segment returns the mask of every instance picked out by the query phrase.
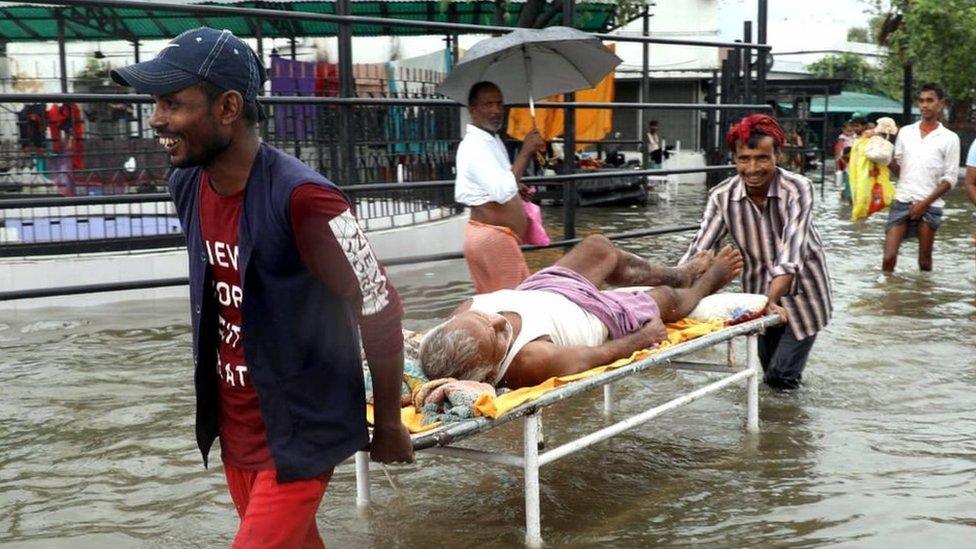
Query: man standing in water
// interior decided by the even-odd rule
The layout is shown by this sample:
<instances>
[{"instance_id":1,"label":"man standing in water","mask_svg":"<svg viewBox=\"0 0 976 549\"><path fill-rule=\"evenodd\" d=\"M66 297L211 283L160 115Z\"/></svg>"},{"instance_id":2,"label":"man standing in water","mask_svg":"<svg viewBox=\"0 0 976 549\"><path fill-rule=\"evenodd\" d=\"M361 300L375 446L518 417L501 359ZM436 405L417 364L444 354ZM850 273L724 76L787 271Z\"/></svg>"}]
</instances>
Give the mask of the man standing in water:
<instances>
[{"instance_id":1,"label":"man standing in water","mask_svg":"<svg viewBox=\"0 0 976 549\"><path fill-rule=\"evenodd\" d=\"M743 291L768 295L769 311L780 315L788 324L768 329L759 339L759 357L765 372L764 379L767 384L777 389L793 389L799 386L807 359L818 333L828 322L832 313L831 286L824 249L813 219L813 186L807 178L777 167L784 141L783 131L774 119L766 115L754 114L744 118L731 127L726 137L727 146L735 152L737 175L721 183L710 192L701 226L682 262L688 261L700 252L715 249L727 234L741 251L744 264L742 275Z\"/></svg>"},{"instance_id":2,"label":"man standing in water","mask_svg":"<svg viewBox=\"0 0 976 549\"><path fill-rule=\"evenodd\" d=\"M942 221L943 195L954 186L958 178L960 147L959 136L945 127L938 121L945 104L945 94L941 87L932 83L925 83L917 96L922 119L918 122L902 128L898 133L893 160L889 167L898 178L893 202L890 207L886 230L882 270L891 273L896 265L900 246L904 238L917 236L919 241L918 265L921 271L931 271L935 234Z\"/></svg>"},{"instance_id":3,"label":"man standing in water","mask_svg":"<svg viewBox=\"0 0 976 549\"><path fill-rule=\"evenodd\" d=\"M530 274L520 247L527 225L526 214L520 195L524 190L520 178L536 153L544 148L544 140L536 129L526 135L514 163L510 163L507 152L498 134L505 120L505 110L501 90L492 82L480 82L471 87L468 98L468 109L471 118L457 152L456 167L455 200L471 208L470 219L465 228L463 251L477 294L514 288Z\"/></svg>"},{"instance_id":4,"label":"man standing in water","mask_svg":"<svg viewBox=\"0 0 976 549\"><path fill-rule=\"evenodd\" d=\"M966 190L971 203L976 207L976 140L974 140L969 149L967 156L965 178ZM974 246L976 246L976 228L974 228L973 237ZM976 221L976 213L973 213L974 221Z\"/></svg>"},{"instance_id":5,"label":"man standing in water","mask_svg":"<svg viewBox=\"0 0 976 549\"><path fill-rule=\"evenodd\" d=\"M115 81L154 96L156 106L149 121L174 166L168 183L187 239L195 374L197 442L206 466L212 443L218 435L228 487L241 521L233 547L324 547L314 519L335 465L367 446L376 462L412 461L412 441L400 422L399 395L402 372L401 302L359 228L344 194L325 178L295 158L261 142L255 127L262 113L255 99L267 76L253 50L230 32L201 27L176 36L154 59L112 71ZM373 378L376 416L372 445L367 431L359 331Z\"/></svg>"}]
</instances>

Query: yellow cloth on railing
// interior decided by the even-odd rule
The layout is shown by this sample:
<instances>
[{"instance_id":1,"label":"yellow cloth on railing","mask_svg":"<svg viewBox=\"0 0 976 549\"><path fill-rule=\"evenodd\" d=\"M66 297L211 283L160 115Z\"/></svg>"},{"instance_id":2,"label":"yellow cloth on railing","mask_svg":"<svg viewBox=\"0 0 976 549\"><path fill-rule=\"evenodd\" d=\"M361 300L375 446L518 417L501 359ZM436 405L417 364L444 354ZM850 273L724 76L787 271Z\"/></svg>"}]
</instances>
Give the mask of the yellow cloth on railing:
<instances>
[{"instance_id":1,"label":"yellow cloth on railing","mask_svg":"<svg viewBox=\"0 0 976 549\"><path fill-rule=\"evenodd\" d=\"M475 414L494 419L513 409L554 389L572 382L594 376L610 370L618 368L646 358L680 343L717 331L725 327L724 321L718 319L706 322L699 322L689 319L685 319L667 325L668 339L652 349L637 351L629 357L618 360L608 365L594 368L575 375L551 378L535 386L517 389L493 398L485 394L475 402ZM434 429L440 426L443 422L435 422L424 425L424 415L412 405L401 408L401 420L411 433L420 433ZM367 420L373 424L373 406L367 403Z\"/></svg>"},{"instance_id":2,"label":"yellow cloth on railing","mask_svg":"<svg viewBox=\"0 0 976 549\"><path fill-rule=\"evenodd\" d=\"M535 127L547 142L564 133L564 112L562 108L536 108L536 118L533 124L529 108L510 108L506 133L514 139L521 140ZM612 109L577 109L575 123L577 141L600 141L612 130ZM615 74L612 70L593 88L577 91L575 97L576 102L593 102L610 103L615 101ZM544 99L551 102L561 102L563 98L562 94ZM608 49L615 52L615 44L608 44ZM578 151L588 145L577 145Z\"/></svg>"}]
</instances>

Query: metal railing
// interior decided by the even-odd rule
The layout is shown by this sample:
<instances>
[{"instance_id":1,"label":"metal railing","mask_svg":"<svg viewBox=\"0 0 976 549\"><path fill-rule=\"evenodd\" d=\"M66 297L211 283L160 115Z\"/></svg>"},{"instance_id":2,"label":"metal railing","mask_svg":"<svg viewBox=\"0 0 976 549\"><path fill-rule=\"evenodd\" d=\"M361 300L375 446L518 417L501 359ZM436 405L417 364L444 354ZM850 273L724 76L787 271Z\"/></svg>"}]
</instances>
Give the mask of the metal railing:
<instances>
[{"instance_id":1,"label":"metal railing","mask_svg":"<svg viewBox=\"0 0 976 549\"><path fill-rule=\"evenodd\" d=\"M63 296L121 291L149 289L187 285L189 280L185 277L70 286L11 291L0 291L0 302L14 300ZM675 226L606 234L611 240L617 240L692 231L698 229L697 225ZM459 259L464 256L461 252L435 254L398 259L384 262L385 266L394 266ZM580 242L582 237L551 242L548 246L522 246L523 251L529 251L569 247Z\"/></svg>"},{"instance_id":2,"label":"metal railing","mask_svg":"<svg viewBox=\"0 0 976 549\"><path fill-rule=\"evenodd\" d=\"M454 159L441 148L421 152L430 155L417 162L407 156L410 165L424 166L416 171L399 169L403 179L426 179L433 180L407 183L354 184L363 181L391 181L391 169L402 162L383 161L385 151L388 158L405 159L399 151L389 152L390 140L362 133L376 127L395 107L411 107L433 117L443 112L446 120L457 120L452 111L460 105L448 99L397 97L355 97L351 59L351 34L353 26L362 24L422 28L451 35L459 33L508 33L513 28L356 16L349 15L349 0L338 0L337 14L300 13L259 8L189 4L154 3L131 0L38 0L36 4L122 8L138 8L185 13L194 16L238 15L259 19L297 20L302 19L334 23L339 32L339 97L262 97L261 102L274 108L303 105L314 107L316 115L327 117L334 136L322 143L296 133L293 140L280 140L276 144L341 182L353 184L342 187L353 199L361 219L408 215L414 216L421 210L449 211L454 206L448 197L452 181L449 168ZM710 103L609 103L575 102L569 96L566 102L538 105L566 109L566 150L573 150L575 142L574 109L693 109L708 113L712 133L715 115L770 109L763 101L764 70L759 70L759 91L756 103L747 100L754 96L746 93L741 104L719 104L716 94L710 94ZM572 197L583 182L626 176L653 176L684 173L721 172L731 170L729 165L714 165L696 169L674 170L610 170L597 173L565 173L555 176L523 178L526 182L565 186L564 197ZM645 29L644 35L593 34L599 39L626 42L730 48L749 60L752 51L765 52L771 48L763 43L708 41L649 37ZM150 97L127 94L2 94L0 102L122 102L139 105L153 101ZM575 237L574 200L566 200L564 208L565 239L554 243L550 247L567 246L578 241ZM115 207L140 195L125 195L117 203L113 197L87 197L73 207ZM691 230L696 227L688 225L612 236L622 238ZM95 287L73 287L59 289L71 293L136 289L108 284ZM459 253L401 259L390 265L460 258ZM435 133L431 137L448 151L459 134ZM171 280L135 282L136 287L155 287L184 282ZM156 192L138 197L137 203L150 203L169 198ZM564 18L572 22L573 1L565 0ZM28 295L16 292L23 298L57 294L58 288ZM61 208L67 203L32 205L33 208ZM0 293L0 300L15 299L7 293ZM62 73L62 89L67 90L65 77ZM182 238L177 234L167 234L165 238ZM751 76L745 75L747 92ZM294 113L286 109L278 112Z\"/></svg>"}]
</instances>

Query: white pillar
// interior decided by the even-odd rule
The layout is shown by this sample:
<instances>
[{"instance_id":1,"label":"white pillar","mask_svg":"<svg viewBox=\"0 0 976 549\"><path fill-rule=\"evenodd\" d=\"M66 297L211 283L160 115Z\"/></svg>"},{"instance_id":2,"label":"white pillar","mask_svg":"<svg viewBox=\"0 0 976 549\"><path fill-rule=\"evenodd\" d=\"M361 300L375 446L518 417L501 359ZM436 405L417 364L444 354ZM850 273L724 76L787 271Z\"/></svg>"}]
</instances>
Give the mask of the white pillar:
<instances>
[{"instance_id":1,"label":"white pillar","mask_svg":"<svg viewBox=\"0 0 976 549\"><path fill-rule=\"evenodd\" d=\"M746 341L747 349L747 367L752 370L753 375L748 378L747 385L747 431L753 433L759 432L759 426L758 403L759 399L758 392L759 380L762 375L762 371L758 355L758 336L754 334L748 336Z\"/></svg>"},{"instance_id":2,"label":"white pillar","mask_svg":"<svg viewBox=\"0 0 976 549\"><path fill-rule=\"evenodd\" d=\"M524 424L524 438L523 442L524 464L525 518L526 520L525 545L529 547L542 547L541 525L539 470L538 436L539 432L538 418L536 414L530 414L525 417Z\"/></svg>"},{"instance_id":3,"label":"white pillar","mask_svg":"<svg viewBox=\"0 0 976 549\"><path fill-rule=\"evenodd\" d=\"M607 384L603 386L604 405L603 410L605 415L608 415L612 413L614 408L614 400L615 394L614 388L612 384Z\"/></svg>"},{"instance_id":4,"label":"white pillar","mask_svg":"<svg viewBox=\"0 0 976 549\"><path fill-rule=\"evenodd\" d=\"M358 451L355 455L356 479L356 492L357 490L356 501L357 507L362 508L367 507L370 502L369 471L369 451Z\"/></svg>"}]
</instances>

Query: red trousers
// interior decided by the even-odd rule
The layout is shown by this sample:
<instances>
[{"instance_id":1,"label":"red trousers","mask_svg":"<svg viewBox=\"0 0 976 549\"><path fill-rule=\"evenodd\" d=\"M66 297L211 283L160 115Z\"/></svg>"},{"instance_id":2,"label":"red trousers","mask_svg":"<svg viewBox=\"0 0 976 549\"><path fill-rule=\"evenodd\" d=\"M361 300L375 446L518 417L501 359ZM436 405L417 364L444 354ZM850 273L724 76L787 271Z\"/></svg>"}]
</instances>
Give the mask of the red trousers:
<instances>
[{"instance_id":1,"label":"red trousers","mask_svg":"<svg viewBox=\"0 0 976 549\"><path fill-rule=\"evenodd\" d=\"M224 468L230 494L241 520L239 529L232 545L232 549L324 549L324 544L317 529L315 516L332 474L331 471L315 479L277 483L275 469L255 471L241 469L225 464Z\"/></svg>"}]
</instances>

